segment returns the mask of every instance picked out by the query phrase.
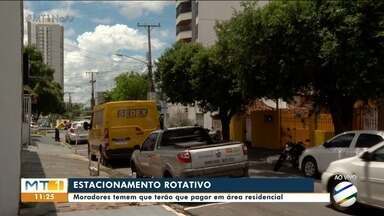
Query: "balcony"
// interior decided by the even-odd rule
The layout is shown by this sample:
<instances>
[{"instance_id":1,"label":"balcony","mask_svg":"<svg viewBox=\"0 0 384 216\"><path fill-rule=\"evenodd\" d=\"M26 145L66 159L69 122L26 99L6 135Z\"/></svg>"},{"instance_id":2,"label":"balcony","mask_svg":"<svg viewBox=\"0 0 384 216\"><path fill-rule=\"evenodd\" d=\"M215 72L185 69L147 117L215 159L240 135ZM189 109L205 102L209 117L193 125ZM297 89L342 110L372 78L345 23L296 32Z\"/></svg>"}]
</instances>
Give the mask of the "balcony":
<instances>
[{"instance_id":1,"label":"balcony","mask_svg":"<svg viewBox=\"0 0 384 216\"><path fill-rule=\"evenodd\" d=\"M181 32L187 31L191 31L192 29L191 30L191 25L184 25L182 26L177 26L176 29L176 35L177 35Z\"/></svg>"},{"instance_id":2,"label":"balcony","mask_svg":"<svg viewBox=\"0 0 384 216\"><path fill-rule=\"evenodd\" d=\"M191 31L192 29L192 24L191 20L182 20L184 21L180 21L176 26L176 35L180 34L178 33L180 32L187 31Z\"/></svg>"},{"instance_id":3,"label":"balcony","mask_svg":"<svg viewBox=\"0 0 384 216\"><path fill-rule=\"evenodd\" d=\"M192 1L188 1L184 2L181 2L176 8L176 19L180 14L184 13L187 13L192 11L191 2Z\"/></svg>"},{"instance_id":4,"label":"balcony","mask_svg":"<svg viewBox=\"0 0 384 216\"><path fill-rule=\"evenodd\" d=\"M188 41L189 39L189 42L192 38L192 31L190 30L188 31L182 31L178 33L176 37L176 41L181 41L179 40Z\"/></svg>"},{"instance_id":5,"label":"balcony","mask_svg":"<svg viewBox=\"0 0 384 216\"><path fill-rule=\"evenodd\" d=\"M176 24L177 26L180 22L188 20L192 20L192 12L188 12L186 13L181 13L176 19Z\"/></svg>"}]
</instances>

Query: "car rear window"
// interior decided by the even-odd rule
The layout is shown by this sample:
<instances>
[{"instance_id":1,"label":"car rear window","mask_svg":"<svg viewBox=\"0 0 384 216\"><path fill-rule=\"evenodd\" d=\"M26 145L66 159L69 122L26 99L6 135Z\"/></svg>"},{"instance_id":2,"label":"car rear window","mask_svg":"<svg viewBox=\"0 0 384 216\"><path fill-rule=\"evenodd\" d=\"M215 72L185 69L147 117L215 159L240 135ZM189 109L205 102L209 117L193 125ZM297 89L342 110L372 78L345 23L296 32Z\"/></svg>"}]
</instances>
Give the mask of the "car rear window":
<instances>
[{"instance_id":1,"label":"car rear window","mask_svg":"<svg viewBox=\"0 0 384 216\"><path fill-rule=\"evenodd\" d=\"M181 129L171 130L164 132L161 144L161 146L167 146L184 143L197 142L203 142L206 144L211 144L212 142L211 138L210 137L206 131L202 128L188 128L186 129Z\"/></svg>"},{"instance_id":2,"label":"car rear window","mask_svg":"<svg viewBox=\"0 0 384 216\"><path fill-rule=\"evenodd\" d=\"M356 147L359 148L369 148L383 141L383 138L381 136L373 134L360 134L356 143Z\"/></svg>"}]
</instances>

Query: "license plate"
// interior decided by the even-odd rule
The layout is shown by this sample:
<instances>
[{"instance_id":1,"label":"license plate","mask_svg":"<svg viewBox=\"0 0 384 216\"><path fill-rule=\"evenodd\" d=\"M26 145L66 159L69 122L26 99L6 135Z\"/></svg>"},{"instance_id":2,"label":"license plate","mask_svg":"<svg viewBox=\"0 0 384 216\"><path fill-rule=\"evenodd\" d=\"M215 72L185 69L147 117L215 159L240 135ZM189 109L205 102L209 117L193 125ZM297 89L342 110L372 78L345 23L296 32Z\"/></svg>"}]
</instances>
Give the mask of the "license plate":
<instances>
[{"instance_id":1,"label":"license plate","mask_svg":"<svg viewBox=\"0 0 384 216\"><path fill-rule=\"evenodd\" d=\"M112 141L113 143L119 145L123 145L127 144L129 139L127 138L113 138Z\"/></svg>"},{"instance_id":2,"label":"license plate","mask_svg":"<svg viewBox=\"0 0 384 216\"><path fill-rule=\"evenodd\" d=\"M128 143L124 141L116 141L118 142L113 142L118 145L124 145Z\"/></svg>"}]
</instances>

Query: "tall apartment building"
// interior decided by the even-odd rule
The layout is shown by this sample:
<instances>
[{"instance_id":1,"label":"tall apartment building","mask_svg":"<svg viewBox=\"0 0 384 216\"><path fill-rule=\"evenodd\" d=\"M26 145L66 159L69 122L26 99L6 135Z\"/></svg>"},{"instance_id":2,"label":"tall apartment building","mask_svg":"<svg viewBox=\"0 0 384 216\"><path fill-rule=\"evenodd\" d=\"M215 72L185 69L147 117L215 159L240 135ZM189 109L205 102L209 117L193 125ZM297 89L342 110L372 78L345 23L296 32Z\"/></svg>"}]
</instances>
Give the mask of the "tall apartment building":
<instances>
[{"instance_id":1,"label":"tall apartment building","mask_svg":"<svg viewBox=\"0 0 384 216\"><path fill-rule=\"evenodd\" d=\"M190 0L177 0L176 3L176 40L179 41L191 42L192 38L192 17L193 19L192 12L192 1Z\"/></svg>"},{"instance_id":2,"label":"tall apartment building","mask_svg":"<svg viewBox=\"0 0 384 216\"><path fill-rule=\"evenodd\" d=\"M190 42L188 41L199 42L205 46L209 46L215 43L217 37L216 36L215 29L214 27L217 21L222 21L229 20L233 15L234 11L241 9L240 1L218 1L196 0L177 0L176 3L176 40L178 41L182 40L183 41Z\"/></svg>"},{"instance_id":3,"label":"tall apartment building","mask_svg":"<svg viewBox=\"0 0 384 216\"><path fill-rule=\"evenodd\" d=\"M176 0L176 41L193 42L198 42L205 46L209 46L214 44L217 38L214 27L217 21L222 21L229 20L232 16L234 11L241 9L240 1L218 1L196 0ZM218 121L214 122L211 116L211 113L203 113L201 109L197 106L185 106L172 104L168 104L168 112L170 117L182 114L188 118L192 123L200 125L210 129L211 128L219 129L220 127Z\"/></svg>"},{"instance_id":4,"label":"tall apartment building","mask_svg":"<svg viewBox=\"0 0 384 216\"><path fill-rule=\"evenodd\" d=\"M28 45L35 45L42 53L44 62L50 66L55 70L54 75L54 81L58 82L64 88L64 51L63 47L64 37L64 27L56 23L51 22L48 20L40 23L36 23L28 22Z\"/></svg>"}]
</instances>

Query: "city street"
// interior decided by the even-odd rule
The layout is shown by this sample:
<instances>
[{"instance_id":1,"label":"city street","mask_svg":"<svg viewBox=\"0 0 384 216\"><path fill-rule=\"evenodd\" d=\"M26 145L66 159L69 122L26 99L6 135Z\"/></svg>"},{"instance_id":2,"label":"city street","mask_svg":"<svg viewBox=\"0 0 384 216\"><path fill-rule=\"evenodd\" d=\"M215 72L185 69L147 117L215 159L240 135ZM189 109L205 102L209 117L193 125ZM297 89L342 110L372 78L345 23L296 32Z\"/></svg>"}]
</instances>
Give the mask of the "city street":
<instances>
[{"instance_id":1,"label":"city street","mask_svg":"<svg viewBox=\"0 0 384 216\"><path fill-rule=\"evenodd\" d=\"M32 145L25 147L22 151L22 164L21 177L26 178L53 178L85 177L89 177L88 163L88 159L82 155L76 154L73 148L65 144L54 141L53 133L48 133L44 136L32 136ZM164 215L168 216L177 215L177 213L167 206L154 203L53 203L23 203L20 210L20 215L32 216L37 215L106 215L106 211L110 215L120 215L128 213L135 215L150 215L157 216ZM100 171L100 177L126 177L131 175L108 168L102 167ZM121 170L127 171L127 167Z\"/></svg>"},{"instance_id":2,"label":"city street","mask_svg":"<svg viewBox=\"0 0 384 216\"><path fill-rule=\"evenodd\" d=\"M202 0L106 1L25 0L21 1L0 1L0 26L4 29L1 34L0 125L0 216L43 216L47 215L78 216L134 215L155 216L240 216L245 215L268 216L313 216L384 215L384 1L280 1L260 0L206 1Z\"/></svg>"},{"instance_id":3,"label":"city street","mask_svg":"<svg viewBox=\"0 0 384 216\"><path fill-rule=\"evenodd\" d=\"M278 216L282 215L287 216L307 215L309 211L314 216L331 215L329 216L346 215L361 215L370 212L370 215L380 215L380 210L368 207L364 207L354 212L342 213L334 210L325 204L305 203L224 203L205 204L189 203L169 204L147 203L61 203L52 204L41 203L37 204L24 204L21 210L21 215L39 215L43 214L56 215L105 215L106 211L110 215L120 215L124 212L129 212L133 215L175 215L227 216L236 215L246 215L251 211L255 215ZM72 145L62 142L54 142L52 133L47 133L47 136L32 136L33 145L23 150L22 177L89 177L87 153L87 144ZM251 166L250 173L251 178L268 177L279 177L300 176L300 173L290 168L283 168L281 172L276 172L272 171L272 164L260 161L250 161ZM127 161L116 161L109 167L101 166L100 177L133 177ZM321 186L318 179L316 180L315 187L316 192L321 192ZM109 212L105 209L114 209ZM63 141L63 134L60 135Z\"/></svg>"}]
</instances>

